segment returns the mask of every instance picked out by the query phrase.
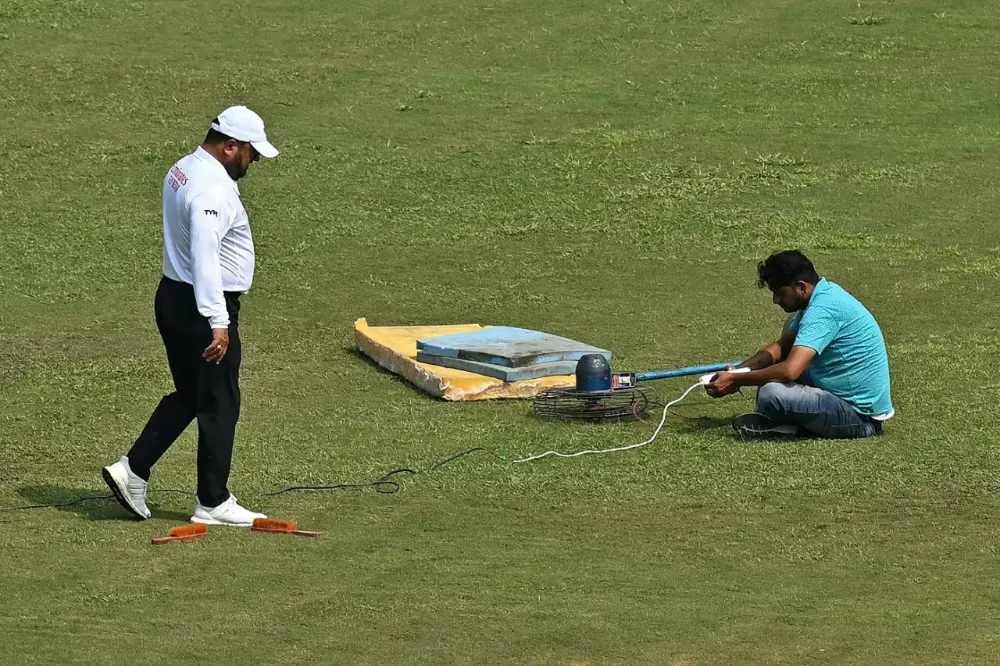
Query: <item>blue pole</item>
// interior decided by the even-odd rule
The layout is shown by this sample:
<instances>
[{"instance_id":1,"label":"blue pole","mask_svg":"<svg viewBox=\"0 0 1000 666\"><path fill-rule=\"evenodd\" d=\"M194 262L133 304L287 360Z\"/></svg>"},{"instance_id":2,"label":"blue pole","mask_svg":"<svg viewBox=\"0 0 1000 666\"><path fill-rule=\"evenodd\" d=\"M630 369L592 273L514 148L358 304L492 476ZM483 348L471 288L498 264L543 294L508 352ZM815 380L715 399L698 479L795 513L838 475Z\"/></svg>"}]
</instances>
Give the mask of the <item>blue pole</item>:
<instances>
[{"instance_id":1,"label":"blue pole","mask_svg":"<svg viewBox=\"0 0 1000 666\"><path fill-rule=\"evenodd\" d=\"M686 367L672 370L654 371L636 373L637 381L645 381L672 378L706 374L712 372L720 372L731 366L737 366L743 361L730 361L732 362L707 365Z\"/></svg>"}]
</instances>

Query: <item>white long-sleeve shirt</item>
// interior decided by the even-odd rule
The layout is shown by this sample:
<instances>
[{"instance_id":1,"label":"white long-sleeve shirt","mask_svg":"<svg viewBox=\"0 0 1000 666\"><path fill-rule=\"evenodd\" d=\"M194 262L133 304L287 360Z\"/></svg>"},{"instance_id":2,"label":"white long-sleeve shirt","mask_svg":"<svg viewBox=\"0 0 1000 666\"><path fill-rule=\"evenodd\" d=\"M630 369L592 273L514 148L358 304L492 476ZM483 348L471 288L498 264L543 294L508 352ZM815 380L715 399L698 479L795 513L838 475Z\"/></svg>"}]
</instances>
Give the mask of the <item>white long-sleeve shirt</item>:
<instances>
[{"instance_id":1,"label":"white long-sleeve shirt","mask_svg":"<svg viewBox=\"0 0 1000 666\"><path fill-rule=\"evenodd\" d=\"M255 253L247 214L241 202L237 185L220 162L200 146L195 152L179 160L166 175L163 186L163 229L164 233L163 272L167 278L193 285L198 311L208 319L212 328L227 328L230 322L223 292L247 292L252 284L255 262Z\"/></svg>"}]
</instances>

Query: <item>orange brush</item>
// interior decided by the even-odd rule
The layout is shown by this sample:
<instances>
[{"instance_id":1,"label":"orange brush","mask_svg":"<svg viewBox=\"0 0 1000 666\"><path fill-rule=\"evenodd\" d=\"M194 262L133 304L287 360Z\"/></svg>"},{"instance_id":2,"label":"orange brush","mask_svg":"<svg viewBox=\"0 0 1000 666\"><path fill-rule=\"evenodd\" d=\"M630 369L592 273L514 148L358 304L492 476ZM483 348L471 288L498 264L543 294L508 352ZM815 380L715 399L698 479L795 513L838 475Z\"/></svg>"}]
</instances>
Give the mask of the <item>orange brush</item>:
<instances>
[{"instance_id":1,"label":"orange brush","mask_svg":"<svg viewBox=\"0 0 1000 666\"><path fill-rule=\"evenodd\" d=\"M319 536L320 532L310 531L298 530L296 521L283 520L263 518L254 519L251 531L255 532L276 533L291 534L300 536L315 537Z\"/></svg>"},{"instance_id":2,"label":"orange brush","mask_svg":"<svg viewBox=\"0 0 1000 666\"><path fill-rule=\"evenodd\" d=\"M172 528L168 532L169 536L152 538L152 543L157 545L176 541L184 541L202 539L207 533L207 525L196 523Z\"/></svg>"}]
</instances>

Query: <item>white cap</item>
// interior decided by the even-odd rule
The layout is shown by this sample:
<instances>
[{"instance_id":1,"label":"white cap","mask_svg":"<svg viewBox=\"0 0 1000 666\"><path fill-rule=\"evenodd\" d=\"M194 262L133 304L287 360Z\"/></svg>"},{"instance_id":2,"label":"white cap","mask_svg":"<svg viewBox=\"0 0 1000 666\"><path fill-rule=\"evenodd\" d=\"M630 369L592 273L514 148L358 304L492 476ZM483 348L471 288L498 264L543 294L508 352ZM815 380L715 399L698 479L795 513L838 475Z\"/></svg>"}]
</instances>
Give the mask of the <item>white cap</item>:
<instances>
[{"instance_id":1,"label":"white cap","mask_svg":"<svg viewBox=\"0 0 1000 666\"><path fill-rule=\"evenodd\" d=\"M245 106L231 106L218 115L217 122L211 123L211 128L227 136L240 141L249 142L264 158L274 158L280 153L267 139L264 128L264 122L260 116Z\"/></svg>"}]
</instances>

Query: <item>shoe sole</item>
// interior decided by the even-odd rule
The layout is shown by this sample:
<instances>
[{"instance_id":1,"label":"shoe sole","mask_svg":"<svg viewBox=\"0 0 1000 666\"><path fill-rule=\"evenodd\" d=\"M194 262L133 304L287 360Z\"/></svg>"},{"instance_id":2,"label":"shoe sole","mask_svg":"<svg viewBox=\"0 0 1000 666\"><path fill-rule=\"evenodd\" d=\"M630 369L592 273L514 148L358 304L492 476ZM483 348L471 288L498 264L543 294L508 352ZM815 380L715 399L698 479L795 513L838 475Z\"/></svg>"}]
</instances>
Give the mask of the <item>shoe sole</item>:
<instances>
[{"instance_id":1,"label":"shoe sole","mask_svg":"<svg viewBox=\"0 0 1000 666\"><path fill-rule=\"evenodd\" d=\"M219 521L214 519L207 519L192 517L190 522L208 525L230 526L235 527L250 527L254 524L251 522L241 522L239 523Z\"/></svg>"},{"instance_id":2,"label":"shoe sole","mask_svg":"<svg viewBox=\"0 0 1000 666\"><path fill-rule=\"evenodd\" d=\"M118 482L107 467L102 468L102 476L118 503L137 518L145 521L148 517L139 512L137 508L133 506L127 495L122 490L118 484Z\"/></svg>"}]
</instances>

